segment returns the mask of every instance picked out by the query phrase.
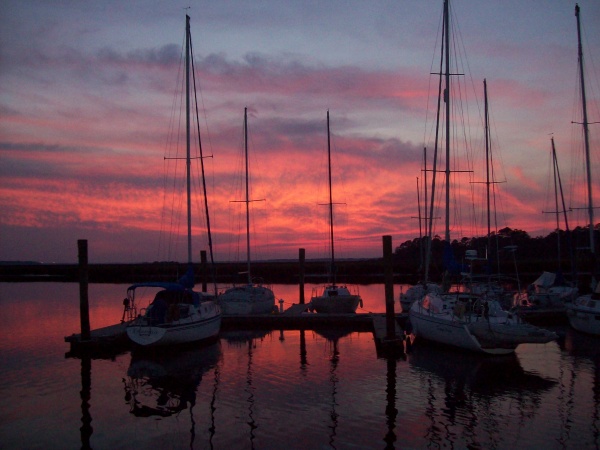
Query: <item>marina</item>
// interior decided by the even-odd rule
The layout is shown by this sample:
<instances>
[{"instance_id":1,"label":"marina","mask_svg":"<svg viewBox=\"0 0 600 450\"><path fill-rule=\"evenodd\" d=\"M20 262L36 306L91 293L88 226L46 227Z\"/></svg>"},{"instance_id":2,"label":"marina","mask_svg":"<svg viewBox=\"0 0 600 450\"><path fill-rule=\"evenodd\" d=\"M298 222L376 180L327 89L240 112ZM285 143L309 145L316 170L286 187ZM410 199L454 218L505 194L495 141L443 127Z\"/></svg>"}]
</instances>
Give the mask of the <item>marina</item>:
<instances>
[{"instance_id":1,"label":"marina","mask_svg":"<svg viewBox=\"0 0 600 450\"><path fill-rule=\"evenodd\" d=\"M491 5L444 0L440 16L433 16L430 5L337 5L269 4L269 14L240 4L239 17L221 5L167 12L167 4L148 8L125 6L111 15L69 6L25 8L9 0L10 21L2 22L11 43L3 52L4 132L0 278L0 316L3 320L0 348L0 449L394 449L398 448L543 449L600 448L600 261L596 257L600 227L595 222L595 139L588 126L598 124L597 91L585 19L597 36L598 5L574 6L578 50L562 4L527 14L515 2L511 15ZM567 54L577 65L577 107L566 118ZM556 149L571 157L570 184L565 198ZM551 136L552 166L546 177L538 153L544 136ZM548 182L543 213L555 217L547 234L548 222L536 216L543 202L543 180ZM77 237L77 265L68 244ZM433 58L426 55L424 43L435 44ZM563 144L570 126L571 148ZM174 29L184 33L179 47ZM49 17L50 28L35 22ZM416 203L411 177L416 176ZM503 157L500 140L510 152Z\"/></svg>"},{"instance_id":2,"label":"marina","mask_svg":"<svg viewBox=\"0 0 600 450\"><path fill-rule=\"evenodd\" d=\"M0 352L5 362L0 369L1 386L5 402L0 421L0 438L6 448L221 448L384 448L465 447L496 448L594 448L600 444L598 435L600 404L597 394L600 369L600 341L564 326L552 328L562 336L558 341L540 345L521 345L513 356L484 358L439 347L415 344L406 355L378 356L372 331L343 330L337 327L317 327L313 330L261 329L224 329L216 342L193 348L150 354L127 349L92 357L71 357L63 337L79 327L78 283L0 283L0 312L6 320ZM90 323L93 330L111 324L123 314L119 300L125 285L89 284ZM360 285L364 306L356 315L385 313L385 285ZM298 285L273 285L276 296L297 302Z\"/></svg>"}]
</instances>

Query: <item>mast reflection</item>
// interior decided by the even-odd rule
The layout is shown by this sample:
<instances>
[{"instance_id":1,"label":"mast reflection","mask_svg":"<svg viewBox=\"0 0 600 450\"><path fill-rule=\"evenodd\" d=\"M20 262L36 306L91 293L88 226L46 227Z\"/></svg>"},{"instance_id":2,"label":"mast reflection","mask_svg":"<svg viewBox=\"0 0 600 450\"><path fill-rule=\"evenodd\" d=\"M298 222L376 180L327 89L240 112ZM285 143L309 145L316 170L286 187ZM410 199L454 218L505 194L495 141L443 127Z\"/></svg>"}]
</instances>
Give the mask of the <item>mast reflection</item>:
<instances>
[{"instance_id":1,"label":"mast reflection","mask_svg":"<svg viewBox=\"0 0 600 450\"><path fill-rule=\"evenodd\" d=\"M329 415L331 422L328 426L330 430L329 439L329 445L335 449L335 441L337 434L338 421L339 415L335 407L339 406L336 399L337 391L337 385L339 381L337 370L340 359L340 353L338 347L338 343L340 339L347 336L353 332L351 330L327 328L314 329L317 334L325 338L330 346L330 351L329 358L330 362L329 379L331 386L331 407Z\"/></svg>"},{"instance_id":2,"label":"mast reflection","mask_svg":"<svg viewBox=\"0 0 600 450\"><path fill-rule=\"evenodd\" d=\"M256 341L261 340L272 333L271 331L261 330L238 330L222 332L221 337L230 345L241 347L247 346L247 360L246 375L244 391L247 396L246 400L248 407L248 421L246 422L249 428L250 448L254 450L255 446L256 431L258 428L258 424L255 419L254 415L255 401L255 388L253 384L253 353L256 346Z\"/></svg>"},{"instance_id":3,"label":"mast reflection","mask_svg":"<svg viewBox=\"0 0 600 450\"><path fill-rule=\"evenodd\" d=\"M565 406L564 423L569 425L574 421L573 413L582 414L582 404L576 411L576 391L580 389L591 390L592 394L591 417L591 431L594 438L593 442L596 447L600 447L600 337L579 332L568 326L565 333L565 340L560 342L562 351L567 353L571 358L566 360L567 366L563 371L569 375L568 384L569 388L565 395L564 402ZM564 431L562 437L565 442L569 442L570 434L570 426L563 426ZM592 384L590 387L588 377L582 376L587 371L591 373Z\"/></svg>"}]
</instances>

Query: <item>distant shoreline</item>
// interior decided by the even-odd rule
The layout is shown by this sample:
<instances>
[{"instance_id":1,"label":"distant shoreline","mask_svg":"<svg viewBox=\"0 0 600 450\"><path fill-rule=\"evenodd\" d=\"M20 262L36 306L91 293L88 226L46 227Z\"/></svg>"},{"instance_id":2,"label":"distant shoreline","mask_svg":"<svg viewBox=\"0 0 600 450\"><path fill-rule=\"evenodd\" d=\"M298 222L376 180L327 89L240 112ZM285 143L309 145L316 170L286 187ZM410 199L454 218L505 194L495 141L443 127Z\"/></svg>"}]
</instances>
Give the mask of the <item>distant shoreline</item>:
<instances>
[{"instance_id":1,"label":"distant shoreline","mask_svg":"<svg viewBox=\"0 0 600 450\"><path fill-rule=\"evenodd\" d=\"M132 283L148 281L175 281L186 272L187 264L174 262L155 262L151 263L128 263L88 264L88 283ZM79 282L79 264L56 264L13 262L0 263L0 282ZM337 275L337 282L363 284L384 282L384 267L382 258L354 259L336 261ZM291 260L259 261L252 263L252 277L261 279L267 283L298 284L300 279L300 262ZM215 264L216 283L244 283L246 279L246 263L224 262ZM414 261L404 261L394 258L393 269L395 283L416 284L422 276L417 269ZM319 283L327 281L328 261L320 260L306 260L304 264L304 282L309 283ZM213 282L208 267L204 267L199 263L194 263L196 283ZM530 266L528 273L520 273L522 287L537 278L543 269L533 271ZM430 273L432 281L441 277L441 271L434 268Z\"/></svg>"}]
</instances>

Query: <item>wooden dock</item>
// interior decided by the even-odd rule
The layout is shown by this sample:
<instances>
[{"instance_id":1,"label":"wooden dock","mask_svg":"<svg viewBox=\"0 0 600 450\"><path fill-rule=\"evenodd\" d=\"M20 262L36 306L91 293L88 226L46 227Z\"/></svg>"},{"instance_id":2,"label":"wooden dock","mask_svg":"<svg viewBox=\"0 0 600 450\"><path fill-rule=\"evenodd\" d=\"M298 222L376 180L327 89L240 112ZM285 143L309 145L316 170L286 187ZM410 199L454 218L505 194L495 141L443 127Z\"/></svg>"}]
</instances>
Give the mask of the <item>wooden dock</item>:
<instances>
[{"instance_id":1,"label":"wooden dock","mask_svg":"<svg viewBox=\"0 0 600 450\"><path fill-rule=\"evenodd\" d=\"M96 329L90 331L90 340L83 340L81 334L73 334L64 338L66 342L70 343L70 351L66 356L77 356L83 352L91 352L101 357L105 354L109 356L129 348L130 344L129 340L126 334L126 328L127 324L126 322Z\"/></svg>"},{"instance_id":2,"label":"wooden dock","mask_svg":"<svg viewBox=\"0 0 600 450\"><path fill-rule=\"evenodd\" d=\"M384 313L327 314L312 313L306 312L308 305L304 304L295 304L282 313L272 314L233 316L229 315L223 315L221 327L222 331L259 329L266 330L310 330L316 328L344 329L354 331L373 332L376 341L385 341L386 331L386 319ZM90 331L90 340L82 340L81 334L74 334L65 337L65 342L71 343L71 350L117 348L129 344L125 330L128 323L121 323ZM407 319L406 314L395 314L396 332L398 336L404 336L401 327Z\"/></svg>"}]
</instances>

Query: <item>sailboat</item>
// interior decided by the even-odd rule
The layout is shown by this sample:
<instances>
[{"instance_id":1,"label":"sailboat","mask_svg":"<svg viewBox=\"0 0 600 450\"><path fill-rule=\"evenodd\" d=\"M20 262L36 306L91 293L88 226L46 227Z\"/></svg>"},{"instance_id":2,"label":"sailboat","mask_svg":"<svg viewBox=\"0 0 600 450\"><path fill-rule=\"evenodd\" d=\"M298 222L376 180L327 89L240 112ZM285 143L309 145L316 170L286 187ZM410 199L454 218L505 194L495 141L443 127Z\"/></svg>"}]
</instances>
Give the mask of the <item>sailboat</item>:
<instances>
[{"instance_id":1,"label":"sailboat","mask_svg":"<svg viewBox=\"0 0 600 450\"><path fill-rule=\"evenodd\" d=\"M578 47L578 56L583 120L582 124L583 128L586 161L588 200L587 204L589 217L590 251L594 262L596 265L596 259L594 237L594 224L591 171L588 121L584 73L583 56L583 52L581 39L580 20L580 9L577 3L574 11L577 21ZM573 303L567 305L567 315L571 326L578 331L596 335L600 335L600 283L597 283L593 293L578 297ZM594 271L598 268L594 266Z\"/></svg>"},{"instance_id":2,"label":"sailboat","mask_svg":"<svg viewBox=\"0 0 600 450\"><path fill-rule=\"evenodd\" d=\"M250 231L250 222L249 205L252 200L249 199L249 176L248 153L248 131L247 108L244 108L244 140L245 162L245 200L242 201L246 204L246 233L247 255L247 284L230 288L218 296L217 300L226 315L271 314L275 307L275 297L273 291L268 287L256 282L252 277L251 272Z\"/></svg>"},{"instance_id":3,"label":"sailboat","mask_svg":"<svg viewBox=\"0 0 600 450\"><path fill-rule=\"evenodd\" d=\"M564 279L561 268L561 259L560 215L564 214L565 227L571 259L572 270L574 271L573 250L570 240L570 231L556 151L554 136L551 141L553 167L555 211L550 212L556 214L557 254L558 267L556 272L545 271L528 287L526 292L515 294L513 311L530 323L541 322L566 322L567 318L566 309L566 303L572 302L576 298L578 291L577 287L569 283ZM559 196L562 201L559 206Z\"/></svg>"},{"instance_id":4,"label":"sailboat","mask_svg":"<svg viewBox=\"0 0 600 450\"><path fill-rule=\"evenodd\" d=\"M515 315L502 309L498 301L492 298L480 297L468 292L442 293L431 292L411 305L409 315L413 336L416 340L423 339L475 352L498 355L513 353L518 345L524 343L546 343L558 338L556 334L523 322ZM449 0L444 0L443 34L444 38L443 57L445 61L445 72L440 71L440 76L444 75L445 83L443 94L440 86L440 99L438 103L438 109L443 95L446 109L446 221L445 242L450 243L449 218L450 128L450 77ZM431 237L431 213L429 232ZM434 195L432 190L432 209ZM435 180L431 186L435 187Z\"/></svg>"},{"instance_id":5,"label":"sailboat","mask_svg":"<svg viewBox=\"0 0 600 450\"><path fill-rule=\"evenodd\" d=\"M333 205L332 186L331 159L330 131L329 110L327 112L328 175L329 189L329 203L330 241L331 255L329 275L329 280L328 284L314 288L311 296L311 300L309 310L319 313L355 313L359 305L362 307L362 300L356 286L340 285L336 283L336 274L334 244Z\"/></svg>"},{"instance_id":6,"label":"sailboat","mask_svg":"<svg viewBox=\"0 0 600 450\"><path fill-rule=\"evenodd\" d=\"M215 338L220 330L222 312L213 295L194 291L194 275L192 263L191 201L190 110L190 83L192 50L191 45L190 17L186 15L186 132L187 220L187 234L188 268L186 274L176 282L169 283L161 282L149 282L134 284L127 289L126 307L132 308L135 303L136 290L142 288L155 288L159 289L150 305L141 311L139 316L129 323L126 329L127 335L132 342L141 346L159 346L190 343ZM208 218L207 202L205 200L206 212Z\"/></svg>"}]
</instances>

